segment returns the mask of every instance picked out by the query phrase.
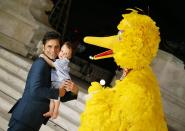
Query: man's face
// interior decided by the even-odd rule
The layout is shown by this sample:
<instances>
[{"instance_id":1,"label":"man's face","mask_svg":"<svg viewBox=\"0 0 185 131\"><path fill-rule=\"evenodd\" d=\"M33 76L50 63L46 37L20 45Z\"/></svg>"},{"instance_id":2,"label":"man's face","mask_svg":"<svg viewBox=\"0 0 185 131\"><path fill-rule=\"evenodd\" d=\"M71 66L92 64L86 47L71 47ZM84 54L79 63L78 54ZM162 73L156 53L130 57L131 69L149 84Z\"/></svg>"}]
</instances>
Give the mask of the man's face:
<instances>
[{"instance_id":1,"label":"man's face","mask_svg":"<svg viewBox=\"0 0 185 131\"><path fill-rule=\"evenodd\" d=\"M60 51L60 44L58 40L56 39L51 39L50 41L49 39L43 47L43 53L48 57L51 59L56 59L57 56Z\"/></svg>"}]
</instances>

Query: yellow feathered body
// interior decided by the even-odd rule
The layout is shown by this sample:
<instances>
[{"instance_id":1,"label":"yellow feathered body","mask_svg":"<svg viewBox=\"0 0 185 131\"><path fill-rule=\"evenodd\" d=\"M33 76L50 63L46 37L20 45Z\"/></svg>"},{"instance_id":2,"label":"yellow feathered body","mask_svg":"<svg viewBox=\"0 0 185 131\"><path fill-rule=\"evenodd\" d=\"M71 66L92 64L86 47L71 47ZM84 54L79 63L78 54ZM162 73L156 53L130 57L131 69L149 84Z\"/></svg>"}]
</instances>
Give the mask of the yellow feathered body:
<instances>
[{"instance_id":1,"label":"yellow feathered body","mask_svg":"<svg viewBox=\"0 0 185 131\"><path fill-rule=\"evenodd\" d=\"M78 131L167 131L167 126L163 112L162 105L160 98L160 90L158 84L154 75L150 67L147 67L141 70L132 70L124 80L120 81L116 81L116 85L112 88L107 88L109 87L104 88L98 83L92 83L92 85L89 89L89 92L92 96L87 100L86 105L85 111L81 117L81 125Z\"/></svg>"},{"instance_id":2,"label":"yellow feathered body","mask_svg":"<svg viewBox=\"0 0 185 131\"><path fill-rule=\"evenodd\" d=\"M93 82L88 91L90 96L87 100L85 109L81 116L81 123L78 131L167 131L167 123L166 123L162 105L159 86L155 76L152 71L150 64L156 55L159 46L160 40L160 36L159 29L154 22L150 17L146 15L138 14L137 11L134 11L129 14L123 14L124 19L120 23L118 26L119 33L117 35L106 37L87 37L83 40L87 43L110 49L113 51L113 56L116 63L122 68L127 68L131 70L127 76L122 80L117 80L115 86L111 88L107 87L102 87L98 82Z\"/></svg>"}]
</instances>

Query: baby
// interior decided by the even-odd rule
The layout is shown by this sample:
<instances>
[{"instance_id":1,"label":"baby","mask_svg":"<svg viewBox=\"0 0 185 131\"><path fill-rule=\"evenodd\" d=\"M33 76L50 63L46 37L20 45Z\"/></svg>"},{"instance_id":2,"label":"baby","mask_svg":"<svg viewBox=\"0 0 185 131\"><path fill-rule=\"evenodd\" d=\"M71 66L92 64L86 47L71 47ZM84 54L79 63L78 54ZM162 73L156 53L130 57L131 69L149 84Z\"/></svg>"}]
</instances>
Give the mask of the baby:
<instances>
[{"instance_id":1,"label":"baby","mask_svg":"<svg viewBox=\"0 0 185 131\"><path fill-rule=\"evenodd\" d=\"M72 46L70 42L65 42L62 46L60 51L58 55L58 58L60 59L56 59L56 61L54 62L48 58L48 57L43 54L40 55L40 57L42 57L53 69L51 71L51 76L52 88L59 88L64 81L67 80L71 79L69 73L70 67L69 69L68 63L69 65L69 60L72 56ZM50 108L48 113L47 111L47 115L54 119L56 119L59 113L59 108L60 102L59 98L58 100L51 99L50 102ZM66 87L65 90L68 91L70 90Z\"/></svg>"}]
</instances>

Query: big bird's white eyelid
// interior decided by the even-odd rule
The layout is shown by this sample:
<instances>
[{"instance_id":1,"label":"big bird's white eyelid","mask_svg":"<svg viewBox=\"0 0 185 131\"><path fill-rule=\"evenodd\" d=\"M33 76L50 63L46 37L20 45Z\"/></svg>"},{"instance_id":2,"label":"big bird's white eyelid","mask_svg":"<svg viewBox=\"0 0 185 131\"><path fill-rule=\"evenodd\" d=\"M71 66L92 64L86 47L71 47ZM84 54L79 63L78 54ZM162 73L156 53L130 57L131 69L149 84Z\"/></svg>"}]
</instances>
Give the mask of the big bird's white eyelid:
<instances>
[{"instance_id":1,"label":"big bird's white eyelid","mask_svg":"<svg viewBox=\"0 0 185 131\"><path fill-rule=\"evenodd\" d=\"M119 30L118 33L118 35L121 35L124 31L123 30Z\"/></svg>"},{"instance_id":2,"label":"big bird's white eyelid","mask_svg":"<svg viewBox=\"0 0 185 131\"><path fill-rule=\"evenodd\" d=\"M121 34L125 31L122 30L119 30L118 33L118 40L122 40Z\"/></svg>"}]
</instances>

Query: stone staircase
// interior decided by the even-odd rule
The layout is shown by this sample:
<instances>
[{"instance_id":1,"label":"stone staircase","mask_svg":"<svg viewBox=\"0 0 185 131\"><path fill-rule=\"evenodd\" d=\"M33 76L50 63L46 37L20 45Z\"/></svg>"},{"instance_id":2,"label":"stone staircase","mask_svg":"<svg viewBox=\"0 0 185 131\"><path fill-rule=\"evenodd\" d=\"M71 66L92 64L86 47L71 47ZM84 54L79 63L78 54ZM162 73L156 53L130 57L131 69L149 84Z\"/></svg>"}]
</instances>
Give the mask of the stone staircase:
<instances>
[{"instance_id":1,"label":"stone staircase","mask_svg":"<svg viewBox=\"0 0 185 131\"><path fill-rule=\"evenodd\" d=\"M32 63L32 61L24 58L16 54L10 52L1 47L0 48L0 131L6 131L7 127L8 127L8 123L10 116L11 115L7 113L16 101L18 99L22 96L22 92L23 92L27 75ZM42 126L41 131L77 131L78 129L80 118L80 113L83 111L84 107L86 90L82 89L84 88L79 87L80 89L77 100L73 100L65 103L62 103L60 107L60 114L58 118L54 120L50 120L46 126ZM77 79L74 78L75 83L79 83ZM86 86L85 84L83 85L80 81L81 85L79 86Z\"/></svg>"},{"instance_id":2,"label":"stone staircase","mask_svg":"<svg viewBox=\"0 0 185 131\"><path fill-rule=\"evenodd\" d=\"M161 89L161 94L163 99L163 103L166 116L169 127L169 131L181 131L185 129L185 81L184 83L185 74L182 63L175 57L163 51L159 51L158 55L154 61L152 65L154 71L159 81ZM8 122L11 115L7 113L12 106L16 101L16 100L20 98L24 89L26 79L28 71L31 67L32 61L24 58L16 54L12 53L1 47L0 48L0 131L6 131L8 126ZM73 81L79 86L80 90L78 95L78 99L61 104L60 109L60 116L54 120L50 120L46 126L42 126L41 131L77 131L78 129L80 118L80 114L83 110L85 105L85 96L87 93L87 91L83 89L89 86L89 85L81 80L76 78L77 77L72 77Z\"/></svg>"}]
</instances>

